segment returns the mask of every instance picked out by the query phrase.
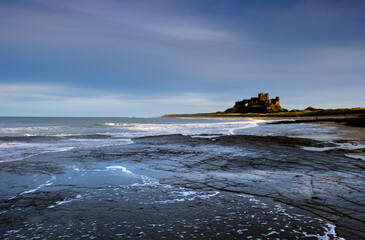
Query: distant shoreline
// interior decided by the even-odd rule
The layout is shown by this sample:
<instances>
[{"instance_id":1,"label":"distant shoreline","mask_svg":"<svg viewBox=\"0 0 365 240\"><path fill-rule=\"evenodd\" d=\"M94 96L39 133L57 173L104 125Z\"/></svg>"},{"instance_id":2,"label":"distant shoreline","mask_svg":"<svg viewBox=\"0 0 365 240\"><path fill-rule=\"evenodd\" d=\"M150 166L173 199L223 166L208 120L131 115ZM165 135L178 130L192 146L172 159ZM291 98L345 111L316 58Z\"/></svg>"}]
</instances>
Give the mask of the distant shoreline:
<instances>
[{"instance_id":1,"label":"distant shoreline","mask_svg":"<svg viewBox=\"0 0 365 240\"><path fill-rule=\"evenodd\" d=\"M292 113L294 112L276 113L262 113L232 114L212 113L190 114L168 114L161 117L176 117L199 118L219 118L242 119L254 118L255 119L280 120L278 121L270 122L266 124L284 124L307 123L326 124L324 125L336 127L334 132L338 132L337 136L342 139L345 139L353 141L355 145L365 145L365 108L355 108L357 109L325 110L314 112L303 111ZM365 155L365 152L361 151L356 153L351 153L353 157L357 155L360 159L364 159ZM344 130L349 131L348 133L344 134L339 133ZM293 118L289 120L288 118Z\"/></svg>"},{"instance_id":2,"label":"distant shoreline","mask_svg":"<svg viewBox=\"0 0 365 240\"><path fill-rule=\"evenodd\" d=\"M365 108L342 108L338 109L326 109L306 110L286 112L270 113L226 113L222 112L210 113L205 113L183 114L166 114L161 117L182 117L205 118L203 117L210 118L261 118L265 119L269 118L273 119L282 118L301 118L308 119L331 118L356 118L365 117Z\"/></svg>"}]
</instances>

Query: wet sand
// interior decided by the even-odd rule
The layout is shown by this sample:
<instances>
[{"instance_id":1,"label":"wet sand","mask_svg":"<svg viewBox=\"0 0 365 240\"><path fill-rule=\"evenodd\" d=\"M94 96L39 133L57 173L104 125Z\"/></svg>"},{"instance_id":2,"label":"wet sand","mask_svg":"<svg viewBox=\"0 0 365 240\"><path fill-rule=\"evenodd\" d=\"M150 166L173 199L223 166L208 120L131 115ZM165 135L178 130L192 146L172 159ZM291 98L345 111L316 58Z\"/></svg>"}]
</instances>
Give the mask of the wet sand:
<instances>
[{"instance_id":1,"label":"wet sand","mask_svg":"<svg viewBox=\"0 0 365 240\"><path fill-rule=\"evenodd\" d=\"M332 130L335 133L337 133L336 136L355 145L365 145L365 118L358 115L341 115L333 117L329 116L311 117L290 120L280 121L273 123L275 124L286 123L284 124L301 123L313 123L322 124L336 128ZM365 150L363 149L360 151L353 151L350 155L355 155L362 156L361 159L365 159Z\"/></svg>"},{"instance_id":2,"label":"wet sand","mask_svg":"<svg viewBox=\"0 0 365 240\"><path fill-rule=\"evenodd\" d=\"M322 123L331 126L336 127L336 130L333 130L338 132L343 131L349 131L349 133L343 134L338 134L338 136L342 138L349 139L356 141L361 144L365 145L365 127L359 127L347 126L343 124L339 123L329 122Z\"/></svg>"},{"instance_id":3,"label":"wet sand","mask_svg":"<svg viewBox=\"0 0 365 240\"><path fill-rule=\"evenodd\" d=\"M322 124L326 124L324 125L335 127L334 132L337 133L336 136L355 145L364 145L365 147L365 127L359 127L347 126L343 123L334 122L328 121L330 122L319 122ZM358 151L354 151L349 154L354 157L358 156L359 159L365 160L365 149L361 149ZM344 131L348 133L343 134Z\"/></svg>"}]
</instances>

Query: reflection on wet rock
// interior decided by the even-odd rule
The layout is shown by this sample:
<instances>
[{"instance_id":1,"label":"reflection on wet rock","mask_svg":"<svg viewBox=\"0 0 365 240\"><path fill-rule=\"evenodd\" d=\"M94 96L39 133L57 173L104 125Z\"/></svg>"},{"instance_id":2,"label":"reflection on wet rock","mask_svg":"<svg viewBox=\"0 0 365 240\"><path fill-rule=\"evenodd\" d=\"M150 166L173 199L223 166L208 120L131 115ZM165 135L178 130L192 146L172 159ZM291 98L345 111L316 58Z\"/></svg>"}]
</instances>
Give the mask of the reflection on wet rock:
<instances>
[{"instance_id":1,"label":"reflection on wet rock","mask_svg":"<svg viewBox=\"0 0 365 240\"><path fill-rule=\"evenodd\" d=\"M311 151L305 148L318 148L333 147L333 143L307 139L278 136L260 136L244 135L226 136L218 135L208 136L164 135L160 136L133 138L133 144L93 148L87 148L64 152L52 152L32 157L27 161L6 162L1 165L1 177L9 184L1 190L0 210L1 232L4 239L25 238L67 238L174 239L178 238L197 239L248 239L252 238L271 239L300 239L304 238L323 239L360 239L364 237L364 163L339 153L336 149L324 151Z\"/></svg>"}]
</instances>

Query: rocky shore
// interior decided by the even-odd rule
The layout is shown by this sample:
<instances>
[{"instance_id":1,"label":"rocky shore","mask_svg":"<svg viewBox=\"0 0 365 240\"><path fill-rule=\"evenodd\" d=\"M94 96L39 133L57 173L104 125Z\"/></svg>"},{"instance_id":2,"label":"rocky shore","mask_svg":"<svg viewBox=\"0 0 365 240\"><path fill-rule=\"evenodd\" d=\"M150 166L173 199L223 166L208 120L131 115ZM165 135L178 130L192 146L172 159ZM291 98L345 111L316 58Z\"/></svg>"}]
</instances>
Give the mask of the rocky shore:
<instances>
[{"instance_id":1,"label":"rocky shore","mask_svg":"<svg viewBox=\"0 0 365 240\"><path fill-rule=\"evenodd\" d=\"M329 142L300 137L243 134L235 135L206 134L190 135L171 134L165 135L138 137L132 139L131 144L75 149L62 152L51 152L32 156L22 161L3 162L0 166L0 176L3 180L0 197L0 233L3 239L28 238L51 238L55 236L61 239L103 238L126 239L174 239L178 238L205 239L258 239L365 239L365 233L365 174L365 161L353 156L364 153L364 146L349 136L335 138ZM38 138L29 137L28 142L39 142ZM354 129L338 122L334 125ZM360 128L351 134L361 134ZM106 135L96 140L111 138ZM3 142L14 139L3 138ZM276 123L286 126L287 122ZM277 125L264 125L271 128Z\"/></svg>"},{"instance_id":2,"label":"rocky shore","mask_svg":"<svg viewBox=\"0 0 365 240\"><path fill-rule=\"evenodd\" d=\"M49 237L53 234L72 237L84 235L107 237L113 234L115 238L153 239L163 236L167 238L185 237L196 238L204 237L218 239L223 236L239 239L243 237L288 239L321 236L326 236L334 238L361 239L365 237L365 215L364 162L346 156L348 151L333 148L325 151L310 151L306 148L330 148L337 145L308 139L277 136L253 136L247 135L206 137L201 136L166 135L133 139L134 144L56 154L47 154L26 162L9 162L1 165L1 175L18 174L22 175L47 173L44 178L51 178L42 187L1 201L1 232L10 239L15 236L38 236ZM58 224L79 226L79 232L71 233ZM138 182L128 187L121 184L121 180L127 183L132 180ZM20 182L12 187L21 188ZM14 229L19 232L13 234Z\"/></svg>"},{"instance_id":3,"label":"rocky shore","mask_svg":"<svg viewBox=\"0 0 365 240\"><path fill-rule=\"evenodd\" d=\"M365 224L365 209L363 203L365 199L364 190L364 177L365 162L346 157L347 151L337 149L324 151L307 151L302 147L311 147L320 148L329 146L315 140L281 137L241 136L222 136L213 140L195 139L178 135L157 137L147 145L158 144L158 151L165 153L163 158L170 159L177 154L182 155L190 154L194 156L178 163L158 164L162 168L169 165L169 171L186 173L190 176L197 174L197 178L188 178L182 174L179 178L165 179L165 181L194 189L215 190L264 197L299 208L335 224L339 233L353 240L355 235L359 239L365 236L364 228ZM202 145L209 145L215 149L221 149L220 153L212 154L205 152L190 150ZM170 148L168 142L174 142L179 144L179 151ZM151 139L139 139L144 142Z\"/></svg>"},{"instance_id":4,"label":"rocky shore","mask_svg":"<svg viewBox=\"0 0 365 240\"><path fill-rule=\"evenodd\" d=\"M362 116L350 117L346 116L332 117L327 117L329 116L317 118L312 117L308 119L298 119L290 120L278 121L270 123L268 124L283 124L304 123L335 123L343 125L352 127L365 128L365 116L360 115Z\"/></svg>"}]
</instances>

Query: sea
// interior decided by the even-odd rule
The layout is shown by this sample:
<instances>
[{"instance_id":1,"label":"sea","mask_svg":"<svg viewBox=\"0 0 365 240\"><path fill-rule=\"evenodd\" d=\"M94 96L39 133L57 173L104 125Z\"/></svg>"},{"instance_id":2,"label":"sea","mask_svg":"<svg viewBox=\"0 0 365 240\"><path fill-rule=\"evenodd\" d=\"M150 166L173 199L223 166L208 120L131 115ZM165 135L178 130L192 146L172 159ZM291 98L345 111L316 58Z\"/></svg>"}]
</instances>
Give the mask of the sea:
<instances>
[{"instance_id":1,"label":"sea","mask_svg":"<svg viewBox=\"0 0 365 240\"><path fill-rule=\"evenodd\" d=\"M42 117L0 117L0 239L360 239L364 238L364 183L363 160L354 157L351 152L363 150L364 146L351 140L337 137L348 132L334 131L336 127L320 124L297 123L289 124L274 124L277 120L256 119L129 117L112 118Z\"/></svg>"}]
</instances>

